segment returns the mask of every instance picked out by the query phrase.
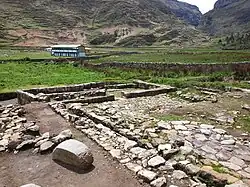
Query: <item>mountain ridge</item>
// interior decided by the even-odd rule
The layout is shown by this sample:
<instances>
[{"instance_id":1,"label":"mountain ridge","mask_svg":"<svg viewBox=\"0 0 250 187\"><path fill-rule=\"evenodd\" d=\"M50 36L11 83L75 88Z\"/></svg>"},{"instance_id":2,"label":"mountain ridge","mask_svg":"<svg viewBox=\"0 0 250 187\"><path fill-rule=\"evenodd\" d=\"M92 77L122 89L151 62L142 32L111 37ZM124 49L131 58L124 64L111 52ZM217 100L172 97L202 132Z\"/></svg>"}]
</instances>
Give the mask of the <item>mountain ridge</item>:
<instances>
[{"instance_id":1,"label":"mountain ridge","mask_svg":"<svg viewBox=\"0 0 250 187\"><path fill-rule=\"evenodd\" d=\"M227 35L232 33L243 32L249 32L250 30L250 1L248 0L237 0L239 1L231 0L219 0L214 4L214 9L203 15L203 16L200 23L199 28L207 32L212 35L217 36L222 36Z\"/></svg>"},{"instance_id":2,"label":"mountain ridge","mask_svg":"<svg viewBox=\"0 0 250 187\"><path fill-rule=\"evenodd\" d=\"M192 43L196 40L195 37L199 40L198 35L202 35L201 40L205 40L208 38L188 23L192 22L194 26L198 24L200 17L200 13L197 7L181 2L174 0L107 0L42 0L22 0L1 0L0 15L0 23L4 23L0 27L0 41L16 45L47 45L61 42L68 43L86 43L98 38L105 43L108 41L102 39L108 34L111 42L116 44L127 37L149 35L153 34L156 38L155 42L159 44L168 43L178 43L179 46L182 40L185 43ZM162 41L164 35L169 35L166 37L167 43ZM158 32L160 27L163 32ZM131 32L124 32L130 29ZM190 37L186 35L190 32ZM193 33L198 33L197 37Z\"/></svg>"}]
</instances>

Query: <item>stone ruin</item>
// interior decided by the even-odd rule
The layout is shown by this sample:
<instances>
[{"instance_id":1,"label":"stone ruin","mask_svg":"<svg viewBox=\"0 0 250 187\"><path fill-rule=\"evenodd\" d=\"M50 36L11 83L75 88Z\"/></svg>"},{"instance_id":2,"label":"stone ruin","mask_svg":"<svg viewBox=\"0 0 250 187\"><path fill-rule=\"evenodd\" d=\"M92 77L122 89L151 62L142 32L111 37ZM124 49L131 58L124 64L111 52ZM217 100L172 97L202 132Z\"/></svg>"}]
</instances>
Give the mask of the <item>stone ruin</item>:
<instances>
[{"instance_id":1,"label":"stone ruin","mask_svg":"<svg viewBox=\"0 0 250 187\"><path fill-rule=\"evenodd\" d=\"M181 186L204 187L206 186L227 187L234 187L238 186L243 187L250 185L250 141L243 138L237 138L231 135L225 130L212 125L194 121L163 121L151 116L150 112L154 107L156 111L160 104L165 110L172 109L177 109L182 104L179 100L169 97L166 93L176 91L175 87L157 85L140 81L136 81L126 84L104 83L90 83L78 85L59 87L43 88L17 91L18 103L25 104L33 102L48 102L48 105L57 113L70 122L76 128L93 140L104 149L109 152L111 156L137 175L139 179L155 187L172 186L170 187ZM15 139L19 136L25 136L25 133L37 132L40 129L32 122L26 122L22 116L24 112L21 106L7 106L0 109L0 122L1 126L0 143L0 151L11 150L18 151L23 147L32 144L34 151L42 153L52 149L59 143L71 137L71 132L63 132L56 136L52 137L47 134L39 135L36 140L26 140L18 144L12 145ZM214 102L214 97L211 96L211 101ZM21 131L16 132L19 128Z\"/></svg>"}]
</instances>

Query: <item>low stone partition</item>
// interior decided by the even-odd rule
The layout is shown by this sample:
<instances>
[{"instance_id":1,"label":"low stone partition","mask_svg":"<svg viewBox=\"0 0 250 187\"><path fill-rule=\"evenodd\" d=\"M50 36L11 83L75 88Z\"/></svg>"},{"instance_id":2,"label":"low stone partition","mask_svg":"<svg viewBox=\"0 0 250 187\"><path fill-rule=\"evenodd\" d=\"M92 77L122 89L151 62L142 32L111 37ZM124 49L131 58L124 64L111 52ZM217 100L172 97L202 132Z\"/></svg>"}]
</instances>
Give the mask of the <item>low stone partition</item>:
<instances>
[{"instance_id":1,"label":"low stone partition","mask_svg":"<svg viewBox=\"0 0 250 187\"><path fill-rule=\"evenodd\" d=\"M47 100L51 101L50 100L52 99L57 101L73 99L83 99L85 97L90 97L101 96L105 96L106 94L106 89L89 89L91 90L77 92L73 92L59 93L43 94L39 95L41 96L41 99L42 101L45 96L49 98Z\"/></svg>"},{"instance_id":2,"label":"low stone partition","mask_svg":"<svg viewBox=\"0 0 250 187\"><path fill-rule=\"evenodd\" d=\"M0 93L0 101L10 100L11 99L15 99L17 96L16 92L9 92L5 93Z\"/></svg>"},{"instance_id":3,"label":"low stone partition","mask_svg":"<svg viewBox=\"0 0 250 187\"><path fill-rule=\"evenodd\" d=\"M105 87L108 89L118 89L133 88L138 88L137 84L133 83L128 83L124 84L114 84L106 85Z\"/></svg>"},{"instance_id":4,"label":"low stone partition","mask_svg":"<svg viewBox=\"0 0 250 187\"><path fill-rule=\"evenodd\" d=\"M79 99L67 100L62 101L62 103L66 104L73 103L99 103L111 101L114 101L115 99L114 95L110 95L108 96L104 96L92 97L83 99Z\"/></svg>"},{"instance_id":5,"label":"low stone partition","mask_svg":"<svg viewBox=\"0 0 250 187\"><path fill-rule=\"evenodd\" d=\"M162 87L162 85L151 83L150 83L143 81L139 80L135 80L134 82L133 80L134 85L135 83L137 88L146 89L151 89L158 88Z\"/></svg>"},{"instance_id":6,"label":"low stone partition","mask_svg":"<svg viewBox=\"0 0 250 187\"><path fill-rule=\"evenodd\" d=\"M198 73L204 73L223 72L233 72L241 74L248 74L250 71L250 62L245 62L223 63L193 63L189 64L173 63L149 62L126 62L128 63L120 62L108 62L96 64L86 62L81 65L85 67L92 69L99 69L99 70L107 68L117 68L129 70L137 69L140 70L148 70L155 71L163 73L165 72L169 72Z\"/></svg>"},{"instance_id":7,"label":"low stone partition","mask_svg":"<svg viewBox=\"0 0 250 187\"><path fill-rule=\"evenodd\" d=\"M32 102L37 101L37 97L33 94L20 90L17 90L16 95L17 93L18 103L22 105L28 104Z\"/></svg>"},{"instance_id":8,"label":"low stone partition","mask_svg":"<svg viewBox=\"0 0 250 187\"><path fill-rule=\"evenodd\" d=\"M130 92L122 92L122 96L126 97L127 98L146 97L144 96L153 96L161 94L168 93L174 91L176 91L176 88L172 87L161 87L163 88L158 88L146 90L141 90Z\"/></svg>"},{"instance_id":9,"label":"low stone partition","mask_svg":"<svg viewBox=\"0 0 250 187\"><path fill-rule=\"evenodd\" d=\"M100 88L105 88L105 83L103 82L93 82L89 83L81 84L71 85L56 87L38 88L28 89L30 90L23 90L23 91L31 93L36 95L37 94L42 93L46 94L55 93L72 92L77 92L85 90L83 89Z\"/></svg>"}]
</instances>

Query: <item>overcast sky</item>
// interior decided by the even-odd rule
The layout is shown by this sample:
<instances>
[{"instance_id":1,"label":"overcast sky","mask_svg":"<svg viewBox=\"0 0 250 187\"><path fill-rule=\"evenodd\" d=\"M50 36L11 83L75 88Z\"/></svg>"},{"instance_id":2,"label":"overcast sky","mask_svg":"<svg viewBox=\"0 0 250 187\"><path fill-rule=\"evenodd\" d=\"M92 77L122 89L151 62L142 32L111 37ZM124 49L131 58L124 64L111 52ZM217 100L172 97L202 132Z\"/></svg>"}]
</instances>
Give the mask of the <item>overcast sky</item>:
<instances>
[{"instance_id":1,"label":"overcast sky","mask_svg":"<svg viewBox=\"0 0 250 187\"><path fill-rule=\"evenodd\" d=\"M203 14L207 12L212 9L213 9L214 5L217 0L178 0L181 1L185 2L198 6L200 10Z\"/></svg>"}]
</instances>

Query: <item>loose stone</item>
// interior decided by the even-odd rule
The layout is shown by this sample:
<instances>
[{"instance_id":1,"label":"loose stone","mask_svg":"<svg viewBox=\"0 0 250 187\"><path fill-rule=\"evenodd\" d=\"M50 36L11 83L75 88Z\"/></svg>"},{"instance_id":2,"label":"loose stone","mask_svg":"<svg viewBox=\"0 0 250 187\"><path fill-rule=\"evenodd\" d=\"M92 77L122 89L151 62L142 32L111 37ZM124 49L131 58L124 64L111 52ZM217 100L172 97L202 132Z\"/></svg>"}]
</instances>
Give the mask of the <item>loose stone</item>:
<instances>
[{"instance_id":1,"label":"loose stone","mask_svg":"<svg viewBox=\"0 0 250 187\"><path fill-rule=\"evenodd\" d=\"M151 182L157 175L157 174L151 171L144 169L138 172L138 176L147 182Z\"/></svg>"},{"instance_id":2,"label":"loose stone","mask_svg":"<svg viewBox=\"0 0 250 187\"><path fill-rule=\"evenodd\" d=\"M165 177L161 177L155 180L150 183L152 185L150 186L157 187L163 187L166 183L167 181Z\"/></svg>"},{"instance_id":3,"label":"loose stone","mask_svg":"<svg viewBox=\"0 0 250 187\"><path fill-rule=\"evenodd\" d=\"M43 143L40 145L40 152L44 152L49 150L49 149L53 148L54 144L54 143L50 141L47 141Z\"/></svg>"},{"instance_id":4,"label":"loose stone","mask_svg":"<svg viewBox=\"0 0 250 187\"><path fill-rule=\"evenodd\" d=\"M142 169L143 169L142 166L141 166L137 164L132 163L128 163L124 165L127 167L127 168L135 173L136 173Z\"/></svg>"},{"instance_id":5,"label":"loose stone","mask_svg":"<svg viewBox=\"0 0 250 187\"><path fill-rule=\"evenodd\" d=\"M169 150L171 150L171 146L172 148L171 144L160 144L158 147L158 151Z\"/></svg>"},{"instance_id":6,"label":"loose stone","mask_svg":"<svg viewBox=\"0 0 250 187\"><path fill-rule=\"evenodd\" d=\"M238 158L234 156L228 161L230 162L237 165L242 167L245 166L245 162L241 159Z\"/></svg>"},{"instance_id":7,"label":"loose stone","mask_svg":"<svg viewBox=\"0 0 250 187\"><path fill-rule=\"evenodd\" d=\"M148 161L148 165L152 167L156 167L165 163L166 162L165 159L160 156L156 156L152 158Z\"/></svg>"},{"instance_id":8,"label":"loose stone","mask_svg":"<svg viewBox=\"0 0 250 187\"><path fill-rule=\"evenodd\" d=\"M218 162L225 167L226 167L232 170L237 171L241 170L242 168L239 166L230 162L226 162L220 161L222 162Z\"/></svg>"},{"instance_id":9,"label":"loose stone","mask_svg":"<svg viewBox=\"0 0 250 187\"><path fill-rule=\"evenodd\" d=\"M184 172L180 170L175 170L172 175L173 178L179 180L188 178L187 174Z\"/></svg>"},{"instance_id":10,"label":"loose stone","mask_svg":"<svg viewBox=\"0 0 250 187\"><path fill-rule=\"evenodd\" d=\"M227 140L225 140L221 141L221 144L224 145L234 145L235 144L235 140L231 139Z\"/></svg>"}]
</instances>

